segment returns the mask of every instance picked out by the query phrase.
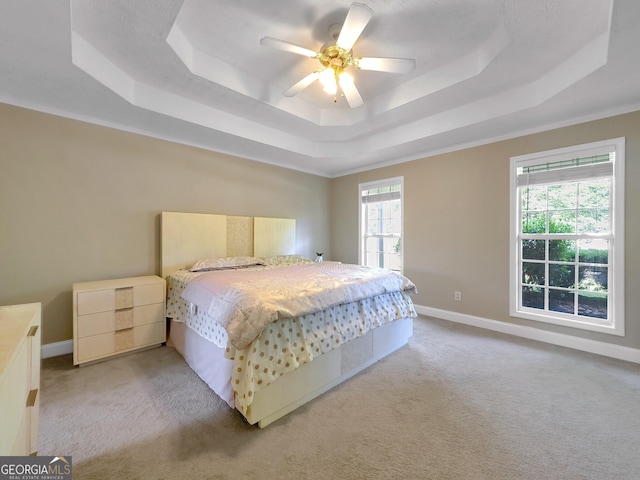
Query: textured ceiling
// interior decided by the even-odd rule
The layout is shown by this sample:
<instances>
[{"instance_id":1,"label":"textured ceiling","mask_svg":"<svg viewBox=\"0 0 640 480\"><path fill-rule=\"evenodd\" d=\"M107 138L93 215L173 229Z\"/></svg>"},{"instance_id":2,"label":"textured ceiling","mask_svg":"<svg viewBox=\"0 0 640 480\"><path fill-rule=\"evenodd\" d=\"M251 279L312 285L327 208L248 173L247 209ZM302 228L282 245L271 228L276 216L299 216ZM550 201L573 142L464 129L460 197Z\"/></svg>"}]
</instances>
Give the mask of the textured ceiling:
<instances>
[{"instance_id":1,"label":"textured ceiling","mask_svg":"<svg viewBox=\"0 0 640 480\"><path fill-rule=\"evenodd\" d=\"M0 101L331 177L550 128L640 109L640 3L636 0L363 0L375 13L353 48L354 56L415 58L417 68L408 75L357 70L352 72L365 104L352 110L339 95L335 101L316 83L290 99L281 93L320 65L317 60L260 45L261 37L271 36L318 51L330 40L329 27L343 22L351 3L347 0L216 0L47 0L0 1Z\"/></svg>"}]
</instances>

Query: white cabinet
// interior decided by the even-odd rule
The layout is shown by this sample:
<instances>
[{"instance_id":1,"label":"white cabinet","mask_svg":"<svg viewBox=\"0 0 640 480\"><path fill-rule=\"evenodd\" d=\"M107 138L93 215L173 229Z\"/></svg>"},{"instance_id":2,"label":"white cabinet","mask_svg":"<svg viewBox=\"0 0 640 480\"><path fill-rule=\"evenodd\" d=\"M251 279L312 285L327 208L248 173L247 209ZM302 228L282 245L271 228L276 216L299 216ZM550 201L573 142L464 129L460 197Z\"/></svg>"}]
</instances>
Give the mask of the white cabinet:
<instances>
[{"instance_id":1,"label":"white cabinet","mask_svg":"<svg viewBox=\"0 0 640 480\"><path fill-rule=\"evenodd\" d=\"M41 303L33 303L0 307L0 384L0 456L13 456L36 455L38 448L39 393L41 353Z\"/></svg>"},{"instance_id":2,"label":"white cabinet","mask_svg":"<svg viewBox=\"0 0 640 480\"><path fill-rule=\"evenodd\" d=\"M73 284L73 318L74 364L76 365L101 359L114 355L166 342L165 303L165 281L157 276L145 276L110 280L77 283Z\"/></svg>"}]
</instances>

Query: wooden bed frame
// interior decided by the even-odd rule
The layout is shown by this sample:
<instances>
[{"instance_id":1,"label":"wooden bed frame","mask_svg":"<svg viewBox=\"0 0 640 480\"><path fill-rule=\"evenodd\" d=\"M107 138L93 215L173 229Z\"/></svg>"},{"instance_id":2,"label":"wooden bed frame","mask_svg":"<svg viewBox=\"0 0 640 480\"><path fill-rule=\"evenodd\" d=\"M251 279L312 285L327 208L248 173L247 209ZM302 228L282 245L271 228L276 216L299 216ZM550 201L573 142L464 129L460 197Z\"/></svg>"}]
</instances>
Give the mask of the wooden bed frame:
<instances>
[{"instance_id":1,"label":"wooden bed frame","mask_svg":"<svg viewBox=\"0 0 640 480\"><path fill-rule=\"evenodd\" d=\"M161 238L162 274L163 278L175 271L199 259L227 256L262 256L295 254L295 220L288 219L168 212L163 212L161 218ZM379 327L362 336L318 357L297 369L282 376L271 384L256 392L245 418L251 424L257 423L262 428L339 384L406 344L412 333L413 323L411 318L405 318Z\"/></svg>"}]
</instances>

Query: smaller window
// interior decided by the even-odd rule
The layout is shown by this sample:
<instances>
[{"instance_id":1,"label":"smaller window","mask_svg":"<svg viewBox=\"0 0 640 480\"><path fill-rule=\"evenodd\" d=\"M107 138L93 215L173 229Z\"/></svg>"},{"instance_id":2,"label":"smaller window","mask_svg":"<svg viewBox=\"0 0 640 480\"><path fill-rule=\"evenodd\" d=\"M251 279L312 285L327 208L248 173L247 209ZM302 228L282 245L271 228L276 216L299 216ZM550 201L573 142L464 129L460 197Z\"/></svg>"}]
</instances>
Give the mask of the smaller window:
<instances>
[{"instance_id":1,"label":"smaller window","mask_svg":"<svg viewBox=\"0 0 640 480\"><path fill-rule=\"evenodd\" d=\"M403 207L402 203L403 195L403 177L394 178L359 185L360 212L360 261L362 265L385 268L401 272L403 267L402 242L403 221L402 217Z\"/></svg>"}]
</instances>

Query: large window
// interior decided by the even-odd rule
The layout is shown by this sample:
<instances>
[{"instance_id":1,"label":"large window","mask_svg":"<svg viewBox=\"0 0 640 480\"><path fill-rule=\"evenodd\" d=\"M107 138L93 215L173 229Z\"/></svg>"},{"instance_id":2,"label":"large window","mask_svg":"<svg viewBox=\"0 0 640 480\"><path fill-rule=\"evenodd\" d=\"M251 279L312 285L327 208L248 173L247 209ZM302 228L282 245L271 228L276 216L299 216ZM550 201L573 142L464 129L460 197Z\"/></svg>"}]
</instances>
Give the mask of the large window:
<instances>
[{"instance_id":1,"label":"large window","mask_svg":"<svg viewBox=\"0 0 640 480\"><path fill-rule=\"evenodd\" d=\"M510 303L511 315L540 321L624 336L624 138L611 140L511 158L511 294Z\"/></svg>"},{"instance_id":2,"label":"large window","mask_svg":"<svg viewBox=\"0 0 640 480\"><path fill-rule=\"evenodd\" d=\"M363 265L385 268L397 271L402 271L403 259L402 249L403 185L403 177L398 177L379 181L360 184L360 260Z\"/></svg>"}]
</instances>

